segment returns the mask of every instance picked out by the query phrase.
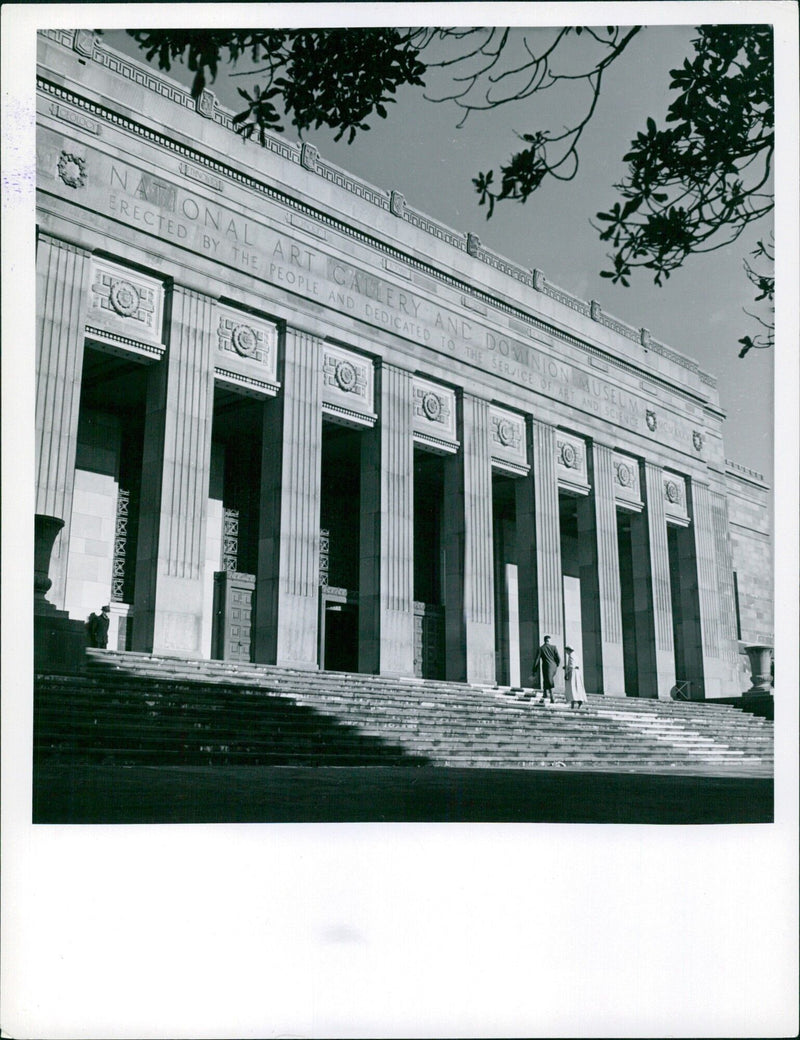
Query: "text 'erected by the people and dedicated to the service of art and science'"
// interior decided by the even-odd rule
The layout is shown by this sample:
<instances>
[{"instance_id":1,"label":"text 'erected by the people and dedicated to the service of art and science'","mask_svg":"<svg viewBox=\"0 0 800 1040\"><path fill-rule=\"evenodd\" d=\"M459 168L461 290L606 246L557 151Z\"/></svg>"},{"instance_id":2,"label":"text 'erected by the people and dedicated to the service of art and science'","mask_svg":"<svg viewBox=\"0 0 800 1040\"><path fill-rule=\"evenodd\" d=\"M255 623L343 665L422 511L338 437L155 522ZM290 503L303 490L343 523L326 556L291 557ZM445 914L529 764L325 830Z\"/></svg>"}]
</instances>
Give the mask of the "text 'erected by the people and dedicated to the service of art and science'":
<instances>
[{"instance_id":1,"label":"text 'erected by the people and dedicated to the service of art and science'","mask_svg":"<svg viewBox=\"0 0 800 1040\"><path fill-rule=\"evenodd\" d=\"M533 344L525 342L417 294L318 247L295 240L286 233L194 193L175 183L97 151L85 160L90 168L82 204L88 200L98 211L145 232L177 244L258 279L295 293L409 340L618 425L648 435L645 400L615 384L591 374ZM690 444L691 432L686 424L663 417L658 436L668 435L674 442ZM278 219L283 211L279 204L265 201L263 212ZM71 193L54 178L60 193L71 199ZM54 152L55 145L43 148L39 156Z\"/></svg>"}]
</instances>

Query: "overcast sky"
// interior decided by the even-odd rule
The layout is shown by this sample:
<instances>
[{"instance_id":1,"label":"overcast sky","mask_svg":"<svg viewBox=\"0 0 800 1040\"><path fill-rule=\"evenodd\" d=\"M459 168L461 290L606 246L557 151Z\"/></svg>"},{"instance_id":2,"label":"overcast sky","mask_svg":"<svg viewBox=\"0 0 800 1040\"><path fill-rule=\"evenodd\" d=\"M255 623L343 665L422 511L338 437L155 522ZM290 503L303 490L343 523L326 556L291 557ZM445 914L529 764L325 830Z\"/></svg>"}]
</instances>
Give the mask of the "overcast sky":
<instances>
[{"instance_id":1,"label":"overcast sky","mask_svg":"<svg viewBox=\"0 0 800 1040\"><path fill-rule=\"evenodd\" d=\"M569 117L569 98L554 93L471 116L461 130L456 127L460 114L452 103L431 104L412 88L402 89L386 120L370 119L371 130L359 133L352 145L335 141L332 130L305 134L327 159L381 188L400 190L409 204L456 229L475 232L486 246L524 266L540 268L548 279L583 299L597 299L606 311L637 327L647 326L655 338L690 356L718 378L721 405L728 415L725 431L726 456L772 478L772 440L773 351L755 350L739 361L737 339L757 329L741 308L753 306L753 295L741 261L770 227L755 226L732 245L705 256L693 257L659 289L645 271L635 273L629 289L598 277L607 266L606 247L588 221L600 210L607 210L617 198L612 185L625 174L622 159L632 138L650 116L661 122L670 101L669 72L692 52L693 26L652 26L636 38L621 59L608 71L596 114L581 142L579 176L567 183L549 182L523 204L503 203L488 222L472 185L472 176L496 166L519 146L513 131L525 132ZM229 79L225 69L212 86L222 105L238 112L242 106L235 87L251 87L253 78ZM136 45L121 33L109 33L108 43L137 54ZM549 30L525 30L533 41ZM297 138L289 126L285 136Z\"/></svg>"}]
</instances>

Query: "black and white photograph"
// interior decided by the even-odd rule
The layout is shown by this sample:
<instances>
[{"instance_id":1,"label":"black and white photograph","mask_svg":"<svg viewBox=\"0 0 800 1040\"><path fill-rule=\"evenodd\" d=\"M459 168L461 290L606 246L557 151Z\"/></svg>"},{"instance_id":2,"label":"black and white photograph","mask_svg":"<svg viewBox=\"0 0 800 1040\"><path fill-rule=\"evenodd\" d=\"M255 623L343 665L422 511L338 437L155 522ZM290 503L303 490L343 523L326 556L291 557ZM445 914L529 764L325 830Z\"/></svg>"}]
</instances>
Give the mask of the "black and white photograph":
<instances>
[{"instance_id":1,"label":"black and white photograph","mask_svg":"<svg viewBox=\"0 0 800 1040\"><path fill-rule=\"evenodd\" d=\"M798 10L792 2L788 3L6 5L3 53L3 387L3 1037L790 1036L797 1032L798 440Z\"/></svg>"}]
</instances>

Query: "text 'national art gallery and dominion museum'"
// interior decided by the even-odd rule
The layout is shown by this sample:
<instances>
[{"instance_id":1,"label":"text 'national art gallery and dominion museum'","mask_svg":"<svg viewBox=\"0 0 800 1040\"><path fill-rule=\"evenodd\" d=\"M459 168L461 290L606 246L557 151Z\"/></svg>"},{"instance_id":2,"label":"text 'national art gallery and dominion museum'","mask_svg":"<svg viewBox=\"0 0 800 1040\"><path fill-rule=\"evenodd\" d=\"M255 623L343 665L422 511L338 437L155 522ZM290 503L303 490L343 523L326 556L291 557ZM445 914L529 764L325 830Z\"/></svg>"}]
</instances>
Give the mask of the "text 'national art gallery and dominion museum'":
<instances>
[{"instance_id":1,"label":"text 'national art gallery and dominion museum'","mask_svg":"<svg viewBox=\"0 0 800 1040\"><path fill-rule=\"evenodd\" d=\"M491 684L526 685L542 636L579 649L589 692L646 697L727 697L743 689L741 646L772 642L771 550L764 479L725 460L716 381L690 359L551 284L539 270L526 270L413 209L398 192L375 189L325 161L315 148L270 135L264 146L241 138L210 90L195 101L179 83L109 48L89 31L40 33L37 102L37 514L62 521L50 558L50 604L77 621L110 604L109 647L153 653Z\"/></svg>"}]
</instances>

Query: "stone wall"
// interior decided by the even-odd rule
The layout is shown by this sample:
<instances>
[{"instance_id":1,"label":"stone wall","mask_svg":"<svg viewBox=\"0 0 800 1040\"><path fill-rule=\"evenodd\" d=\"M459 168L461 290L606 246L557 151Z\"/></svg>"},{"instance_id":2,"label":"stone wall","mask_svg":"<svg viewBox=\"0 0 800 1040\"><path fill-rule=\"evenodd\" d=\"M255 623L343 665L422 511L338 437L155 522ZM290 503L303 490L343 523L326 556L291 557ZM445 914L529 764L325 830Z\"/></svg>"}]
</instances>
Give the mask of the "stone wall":
<instances>
[{"instance_id":1,"label":"stone wall","mask_svg":"<svg viewBox=\"0 0 800 1040\"><path fill-rule=\"evenodd\" d=\"M769 488L759 474L730 462L725 465L728 496L729 527L738 602L739 639L746 644L763 643L774 645L774 567L772 545L772 521L769 508Z\"/></svg>"}]
</instances>

